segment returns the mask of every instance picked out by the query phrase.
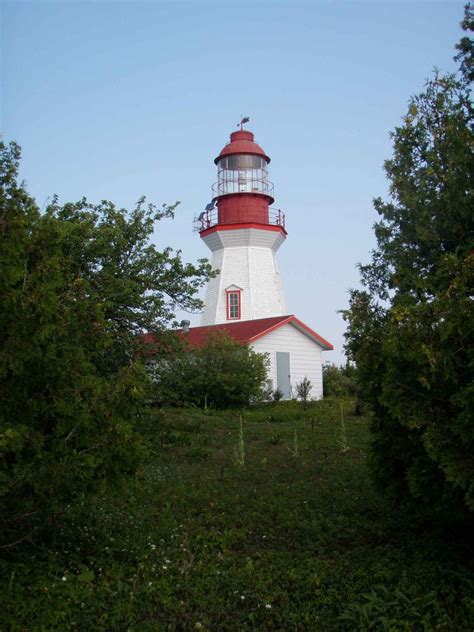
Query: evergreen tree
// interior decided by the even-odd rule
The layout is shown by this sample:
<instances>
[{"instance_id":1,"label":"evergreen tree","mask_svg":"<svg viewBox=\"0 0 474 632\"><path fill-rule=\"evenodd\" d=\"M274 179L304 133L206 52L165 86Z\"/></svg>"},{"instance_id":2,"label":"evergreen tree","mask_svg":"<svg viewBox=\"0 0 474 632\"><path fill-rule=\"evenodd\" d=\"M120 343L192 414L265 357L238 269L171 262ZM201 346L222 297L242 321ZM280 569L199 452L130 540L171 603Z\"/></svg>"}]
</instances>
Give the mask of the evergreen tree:
<instances>
[{"instance_id":1,"label":"evergreen tree","mask_svg":"<svg viewBox=\"0 0 474 632\"><path fill-rule=\"evenodd\" d=\"M356 363L363 394L374 410L373 433L373 463L379 484L399 498L410 498L440 510L474 510L474 394L473 377L474 355L474 320L473 111L470 99L470 82L472 78L472 40L464 37L459 46L461 66L459 74L445 76L435 73L421 94L412 98L402 125L393 132L394 155L384 166L390 182L390 200L375 199L375 207L381 218L375 227L377 245L370 264L360 268L364 290L351 292L350 307L344 314L348 323L347 350ZM464 28L472 30L472 11L467 5Z\"/></svg>"}]
</instances>

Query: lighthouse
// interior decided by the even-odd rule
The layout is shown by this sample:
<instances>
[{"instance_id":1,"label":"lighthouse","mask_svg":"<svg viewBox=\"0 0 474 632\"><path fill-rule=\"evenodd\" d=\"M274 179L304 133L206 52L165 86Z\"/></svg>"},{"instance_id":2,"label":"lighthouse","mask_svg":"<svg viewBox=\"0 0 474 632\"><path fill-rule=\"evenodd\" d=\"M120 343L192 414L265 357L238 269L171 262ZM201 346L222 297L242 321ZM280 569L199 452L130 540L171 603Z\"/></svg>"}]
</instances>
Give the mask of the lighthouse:
<instances>
[{"instance_id":1,"label":"lighthouse","mask_svg":"<svg viewBox=\"0 0 474 632\"><path fill-rule=\"evenodd\" d=\"M208 282L201 325L182 332L191 348L203 345L210 334L221 330L239 342L247 344L257 352L266 354L269 360L267 386L273 390L279 390L284 399L294 398L299 384L306 378L311 384L310 398L318 399L323 396L322 373L322 352L334 349L330 343L294 315L288 313L276 257L276 253L287 237L284 212L274 208L273 186L268 177L270 158L255 140L253 132L243 129L244 118L239 129L230 134L230 142L226 144L214 161L217 167L217 181L212 188L212 200L194 222L195 228L212 254L212 266L217 275Z\"/></svg>"},{"instance_id":2,"label":"lighthouse","mask_svg":"<svg viewBox=\"0 0 474 632\"><path fill-rule=\"evenodd\" d=\"M212 267L220 272L208 285L201 325L213 325L221 323L251 320L287 314L287 308L275 253L286 239L285 218L283 211L273 209L273 185L268 178L268 167L270 159L263 149L255 142L253 132L244 129L231 133L229 142L214 160L217 167L217 181L214 185L212 201L196 222L201 238L212 253Z\"/></svg>"}]
</instances>

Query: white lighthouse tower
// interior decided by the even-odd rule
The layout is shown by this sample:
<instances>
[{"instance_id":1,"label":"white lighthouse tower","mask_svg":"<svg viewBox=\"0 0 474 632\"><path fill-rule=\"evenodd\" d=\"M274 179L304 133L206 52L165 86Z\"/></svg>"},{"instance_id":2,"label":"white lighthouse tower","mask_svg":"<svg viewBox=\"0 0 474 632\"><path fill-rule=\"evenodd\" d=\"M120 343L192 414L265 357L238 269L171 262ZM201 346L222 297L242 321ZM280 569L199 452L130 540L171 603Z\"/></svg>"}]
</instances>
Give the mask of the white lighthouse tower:
<instances>
[{"instance_id":1,"label":"white lighthouse tower","mask_svg":"<svg viewBox=\"0 0 474 632\"><path fill-rule=\"evenodd\" d=\"M195 222L201 237L212 253L212 266L218 273L208 284L201 324L183 332L191 348L201 346L210 334L223 331L238 342L248 344L256 351L268 357L267 385L272 389L278 389L286 400L294 396L299 384L306 378L312 385L311 398L319 398L323 396L322 373L322 352L333 349L331 344L294 315L288 314L275 254L286 238L285 217L281 211L269 208L274 201L273 186L268 179L268 166L270 159L254 139L253 133L242 129L242 123L239 130L231 133L229 142L214 161L218 169L218 181L213 187L213 200Z\"/></svg>"},{"instance_id":2,"label":"white lighthouse tower","mask_svg":"<svg viewBox=\"0 0 474 632\"><path fill-rule=\"evenodd\" d=\"M231 134L230 141L215 160L218 170L218 181L213 187L214 198L200 218L198 227L201 237L211 251L213 268L220 271L217 277L211 280L208 285L201 325L211 325L242 320L251 320L288 314L275 253L286 238L284 214L280 211L271 210L270 205L274 202L272 185L268 179L268 166L270 159L255 141L252 132L241 129Z\"/></svg>"}]
</instances>

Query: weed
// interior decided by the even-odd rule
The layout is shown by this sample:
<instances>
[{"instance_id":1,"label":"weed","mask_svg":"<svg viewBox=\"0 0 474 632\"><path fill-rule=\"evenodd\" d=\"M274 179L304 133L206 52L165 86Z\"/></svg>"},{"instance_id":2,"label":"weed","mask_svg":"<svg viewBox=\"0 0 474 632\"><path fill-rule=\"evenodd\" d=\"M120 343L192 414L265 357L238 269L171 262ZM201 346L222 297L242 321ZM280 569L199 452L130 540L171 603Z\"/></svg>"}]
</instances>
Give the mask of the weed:
<instances>
[{"instance_id":1,"label":"weed","mask_svg":"<svg viewBox=\"0 0 474 632\"><path fill-rule=\"evenodd\" d=\"M236 461L238 465L243 466L245 465L245 448L243 428L243 420L241 414L239 417L239 430L238 441L236 451Z\"/></svg>"},{"instance_id":2,"label":"weed","mask_svg":"<svg viewBox=\"0 0 474 632\"><path fill-rule=\"evenodd\" d=\"M210 455L210 451L204 447L200 446L192 446L185 454L186 458L197 461L204 460L208 459Z\"/></svg>"},{"instance_id":3,"label":"weed","mask_svg":"<svg viewBox=\"0 0 474 632\"><path fill-rule=\"evenodd\" d=\"M345 629L350 630L377 630L390 632L399 630L416 629L424 630L433 629L432 625L436 607L436 594L432 591L421 596L415 597L407 595L398 589L392 591L384 586L379 586L374 590L361 596L358 601L347 606L339 618Z\"/></svg>"},{"instance_id":4,"label":"weed","mask_svg":"<svg viewBox=\"0 0 474 632\"><path fill-rule=\"evenodd\" d=\"M273 400L274 402L278 402L282 400L284 396L283 392L278 388L273 391Z\"/></svg>"},{"instance_id":5,"label":"weed","mask_svg":"<svg viewBox=\"0 0 474 632\"><path fill-rule=\"evenodd\" d=\"M298 435L298 431L296 427L296 425L294 429L293 445L293 449L292 453L294 457L298 457L299 455L299 450Z\"/></svg>"},{"instance_id":6,"label":"weed","mask_svg":"<svg viewBox=\"0 0 474 632\"><path fill-rule=\"evenodd\" d=\"M296 385L296 394L301 401L305 410L307 408L310 392L312 389L312 384L310 380L305 376L301 383Z\"/></svg>"},{"instance_id":7,"label":"weed","mask_svg":"<svg viewBox=\"0 0 474 632\"><path fill-rule=\"evenodd\" d=\"M347 442L346 429L345 421L344 416L344 411L342 401L340 404L340 419L339 424L337 430L337 444L339 448L342 453L346 453L349 449Z\"/></svg>"},{"instance_id":8,"label":"weed","mask_svg":"<svg viewBox=\"0 0 474 632\"><path fill-rule=\"evenodd\" d=\"M281 434L274 434L276 435L272 435L269 439L269 443L272 445L277 446L281 445L283 441L282 436Z\"/></svg>"}]
</instances>

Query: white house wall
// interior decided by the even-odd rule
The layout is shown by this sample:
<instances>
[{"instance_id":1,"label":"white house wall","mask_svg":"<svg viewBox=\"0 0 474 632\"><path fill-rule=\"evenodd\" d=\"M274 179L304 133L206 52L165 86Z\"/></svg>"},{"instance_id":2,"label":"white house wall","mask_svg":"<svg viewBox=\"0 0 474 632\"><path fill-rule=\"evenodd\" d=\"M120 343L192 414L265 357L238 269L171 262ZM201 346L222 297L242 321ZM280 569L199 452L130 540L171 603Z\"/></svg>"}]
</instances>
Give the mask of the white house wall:
<instances>
[{"instance_id":1,"label":"white house wall","mask_svg":"<svg viewBox=\"0 0 474 632\"><path fill-rule=\"evenodd\" d=\"M252 348L259 353L268 353L270 361L268 377L273 383L273 389L277 389L276 352L290 352L290 380L292 392L295 396L297 385L306 377L311 381L312 387L310 394L310 399L319 399L323 397L322 374L322 350L320 346L307 336L290 324L286 324L261 338L251 344Z\"/></svg>"}]
</instances>

